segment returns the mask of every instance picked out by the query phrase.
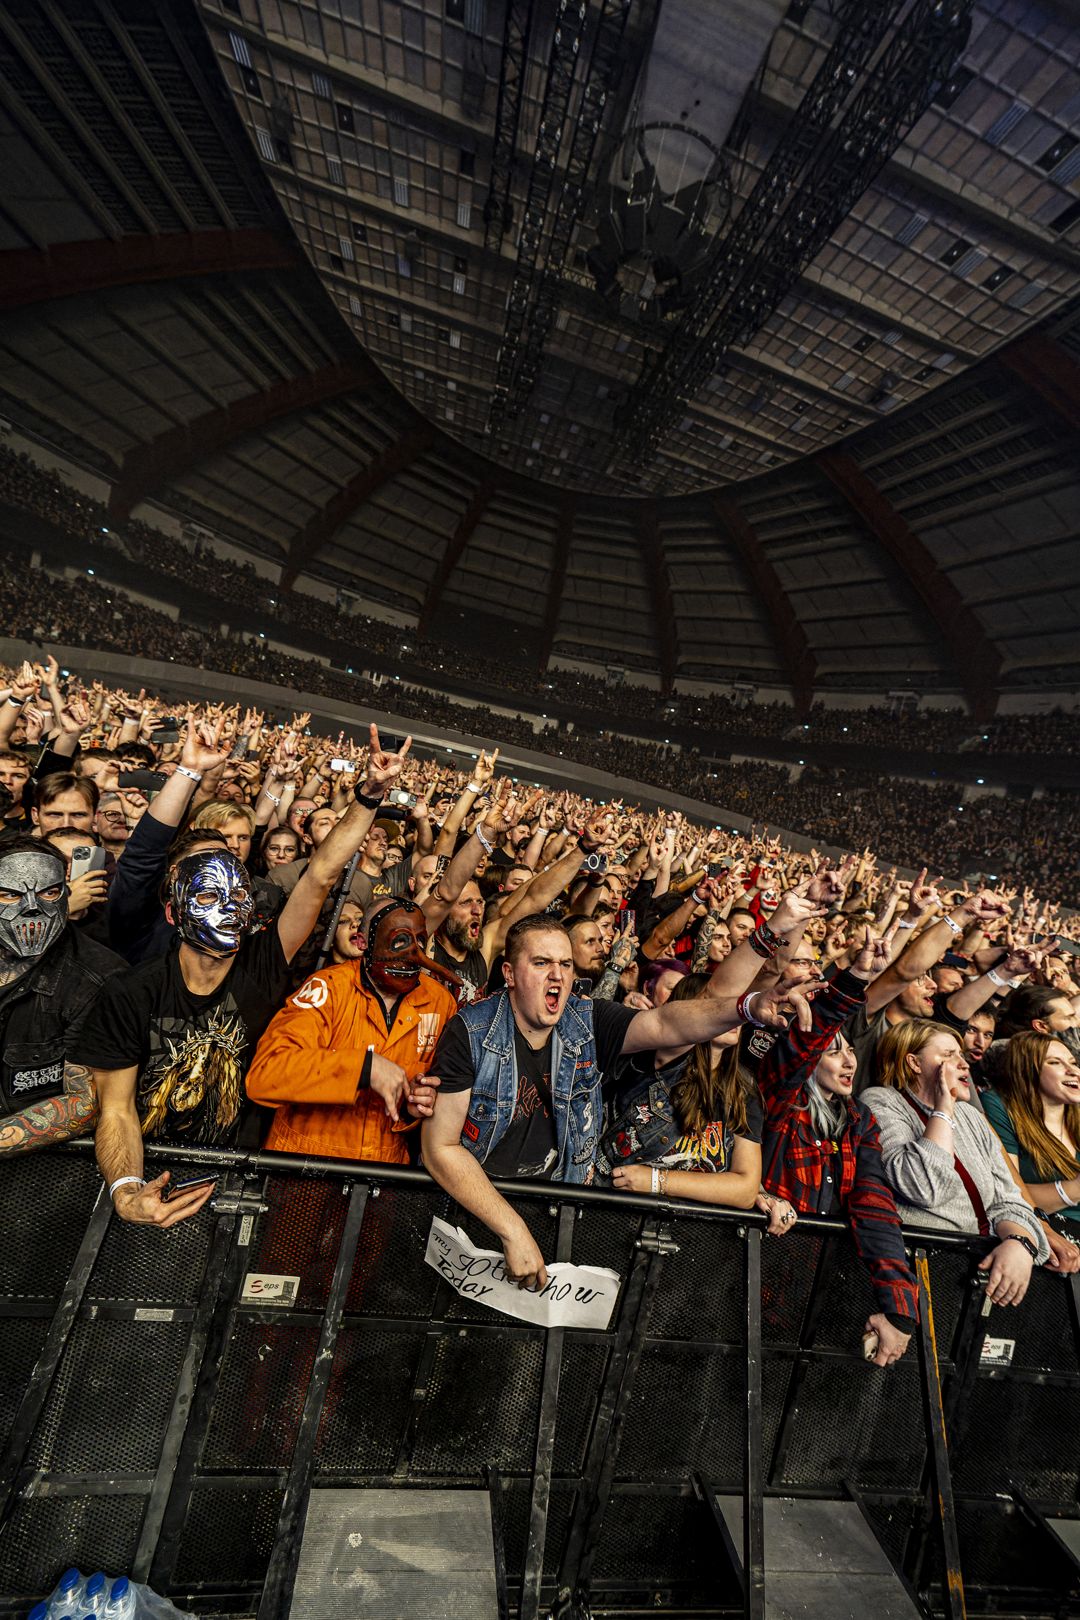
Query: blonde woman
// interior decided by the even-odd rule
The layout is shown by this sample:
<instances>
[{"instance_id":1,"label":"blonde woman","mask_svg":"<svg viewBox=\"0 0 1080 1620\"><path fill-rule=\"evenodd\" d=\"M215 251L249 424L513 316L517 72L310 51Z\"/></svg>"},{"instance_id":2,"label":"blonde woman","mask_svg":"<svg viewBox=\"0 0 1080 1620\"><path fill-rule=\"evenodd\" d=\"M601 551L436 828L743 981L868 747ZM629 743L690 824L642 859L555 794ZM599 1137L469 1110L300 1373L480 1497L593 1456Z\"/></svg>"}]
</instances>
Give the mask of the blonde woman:
<instances>
[{"instance_id":1,"label":"blonde woman","mask_svg":"<svg viewBox=\"0 0 1080 1620\"><path fill-rule=\"evenodd\" d=\"M959 1034L929 1020L915 1019L893 1026L878 1045L878 1064L882 1083L865 1091L861 1099L878 1120L884 1174L895 1193L898 1211L904 1223L998 1237L998 1243L979 1264L988 1273L987 1297L999 1305L1018 1305L1026 1293L1034 1265L1046 1263L1050 1250L1040 1221L1019 1194L1011 1178L995 1133L977 1108L970 1103L970 1074Z\"/></svg>"}]
</instances>

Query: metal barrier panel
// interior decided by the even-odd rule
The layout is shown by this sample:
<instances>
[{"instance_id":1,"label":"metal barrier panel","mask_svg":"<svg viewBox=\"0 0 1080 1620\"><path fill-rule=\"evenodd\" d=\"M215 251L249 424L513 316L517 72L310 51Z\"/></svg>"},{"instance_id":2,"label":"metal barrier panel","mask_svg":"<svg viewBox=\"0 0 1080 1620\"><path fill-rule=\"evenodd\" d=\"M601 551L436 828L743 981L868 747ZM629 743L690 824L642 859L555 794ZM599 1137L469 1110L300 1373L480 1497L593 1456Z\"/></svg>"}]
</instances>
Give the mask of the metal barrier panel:
<instances>
[{"instance_id":1,"label":"metal barrier panel","mask_svg":"<svg viewBox=\"0 0 1080 1620\"><path fill-rule=\"evenodd\" d=\"M91 1157L77 1150L13 1161L0 1177L2 1358L0 1384L0 1608L27 1609L67 1565L135 1572L188 1608L270 1616L286 1613L308 1491L328 1485L490 1489L508 1614L673 1611L760 1616L762 1495L854 1498L901 1576L946 1614L948 1547L931 1487L935 1467L948 1469L968 1613L1066 1615L1077 1570L1038 1517L1080 1517L1080 1370L1076 1284L1039 1274L1022 1309L984 1316L970 1249L954 1240L931 1248L928 1262L949 1454L927 1442L927 1371L915 1348L887 1374L862 1362L859 1341L870 1306L869 1285L842 1228L805 1220L785 1239L762 1241L759 1217L560 1187L511 1190L546 1255L615 1268L623 1284L607 1329L546 1332L458 1296L423 1261L432 1216L446 1216L487 1248L493 1240L422 1174L371 1166L307 1166L259 1155L228 1161L211 1207L164 1234L110 1220ZM715 1494L741 1494L749 1506L745 1546L733 1557L716 1518ZM283 1305L243 1289L249 1273L299 1279ZM978 1358L986 1331L1015 1342L999 1367Z\"/></svg>"}]
</instances>

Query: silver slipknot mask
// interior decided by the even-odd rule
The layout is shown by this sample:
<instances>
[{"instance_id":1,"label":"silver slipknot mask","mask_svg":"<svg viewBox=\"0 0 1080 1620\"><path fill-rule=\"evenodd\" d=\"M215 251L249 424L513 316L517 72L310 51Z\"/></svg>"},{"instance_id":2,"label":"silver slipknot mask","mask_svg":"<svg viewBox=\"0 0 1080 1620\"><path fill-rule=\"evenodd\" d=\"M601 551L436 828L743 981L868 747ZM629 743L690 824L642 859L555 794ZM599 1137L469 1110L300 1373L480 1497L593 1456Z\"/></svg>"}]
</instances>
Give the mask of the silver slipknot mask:
<instances>
[{"instance_id":1,"label":"silver slipknot mask","mask_svg":"<svg viewBox=\"0 0 1080 1620\"><path fill-rule=\"evenodd\" d=\"M254 906L249 877L242 863L229 851L222 849L197 852L186 857L176 865L172 883L172 897L176 927L181 939L200 950L216 955L232 955L238 950L252 918Z\"/></svg>"},{"instance_id":2,"label":"silver slipknot mask","mask_svg":"<svg viewBox=\"0 0 1080 1620\"><path fill-rule=\"evenodd\" d=\"M51 851L20 851L0 855L0 957L30 959L40 957L60 936L67 922L68 902L63 860Z\"/></svg>"}]
</instances>

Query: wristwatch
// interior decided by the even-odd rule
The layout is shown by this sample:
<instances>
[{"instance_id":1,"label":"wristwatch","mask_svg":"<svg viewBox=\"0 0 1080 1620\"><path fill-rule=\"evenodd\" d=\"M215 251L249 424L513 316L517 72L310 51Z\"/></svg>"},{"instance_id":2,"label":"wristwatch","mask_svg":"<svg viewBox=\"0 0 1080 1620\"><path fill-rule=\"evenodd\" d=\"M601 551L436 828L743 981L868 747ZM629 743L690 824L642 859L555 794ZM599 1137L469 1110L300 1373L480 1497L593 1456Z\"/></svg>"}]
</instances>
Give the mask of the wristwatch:
<instances>
[{"instance_id":1,"label":"wristwatch","mask_svg":"<svg viewBox=\"0 0 1080 1620\"><path fill-rule=\"evenodd\" d=\"M1035 1263L1038 1259L1038 1251L1036 1246L1031 1239L1024 1235L1013 1233L1009 1233L1005 1240L1010 1240L1015 1241L1021 1244L1029 1254Z\"/></svg>"}]
</instances>

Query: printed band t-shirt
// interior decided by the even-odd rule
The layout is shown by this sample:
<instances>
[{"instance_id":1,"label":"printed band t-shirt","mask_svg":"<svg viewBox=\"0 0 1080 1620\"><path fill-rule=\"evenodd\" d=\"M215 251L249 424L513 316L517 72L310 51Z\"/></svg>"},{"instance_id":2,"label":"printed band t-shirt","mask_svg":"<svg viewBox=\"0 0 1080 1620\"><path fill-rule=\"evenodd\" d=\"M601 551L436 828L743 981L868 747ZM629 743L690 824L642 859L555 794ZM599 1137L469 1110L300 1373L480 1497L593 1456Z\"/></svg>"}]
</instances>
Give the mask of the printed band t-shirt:
<instances>
[{"instance_id":1,"label":"printed band t-shirt","mask_svg":"<svg viewBox=\"0 0 1080 1620\"><path fill-rule=\"evenodd\" d=\"M515 1027L515 1051L518 1073L518 1087L512 1118L503 1135L483 1163L489 1176L551 1179L557 1160L557 1142L551 1095L551 1037L540 1050L532 1049ZM468 1033L461 1019L455 1016L445 1028L432 1063L432 1072L440 1076L440 1093L471 1090L474 1078ZM601 1077L615 1069L627 1028L636 1013L614 1003L591 1003L595 1039L597 1070Z\"/></svg>"},{"instance_id":2,"label":"printed band t-shirt","mask_svg":"<svg viewBox=\"0 0 1080 1620\"><path fill-rule=\"evenodd\" d=\"M209 995L195 994L185 985L177 949L110 980L83 1026L78 1043L78 1061L103 1070L137 1066L136 1104L144 1136L183 1145L227 1145L235 1140L245 1106L245 1077L257 1043L289 990L289 968L275 927L245 939L225 980Z\"/></svg>"},{"instance_id":3,"label":"printed band t-shirt","mask_svg":"<svg viewBox=\"0 0 1080 1620\"><path fill-rule=\"evenodd\" d=\"M489 971L484 955L478 950L469 950L463 959L454 958L445 948L437 937L431 942L429 954L434 961L457 975L461 982L462 987L458 995L459 1006L463 1006L485 996Z\"/></svg>"}]
</instances>

